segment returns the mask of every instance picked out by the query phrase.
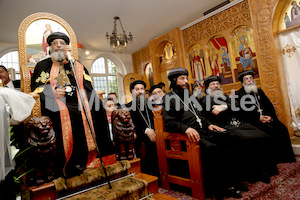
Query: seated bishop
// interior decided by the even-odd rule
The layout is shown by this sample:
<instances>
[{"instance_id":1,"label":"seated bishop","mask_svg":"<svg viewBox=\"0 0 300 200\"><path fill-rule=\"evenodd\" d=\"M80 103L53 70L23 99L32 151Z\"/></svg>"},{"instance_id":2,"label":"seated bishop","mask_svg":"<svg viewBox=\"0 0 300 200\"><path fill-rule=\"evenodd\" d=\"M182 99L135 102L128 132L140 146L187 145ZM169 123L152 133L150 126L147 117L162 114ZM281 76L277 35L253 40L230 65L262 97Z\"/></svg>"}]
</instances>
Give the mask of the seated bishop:
<instances>
[{"instance_id":1,"label":"seated bishop","mask_svg":"<svg viewBox=\"0 0 300 200\"><path fill-rule=\"evenodd\" d=\"M250 103L245 105L247 109L241 109L243 120L253 125L268 134L271 138L273 143L276 148L274 153L276 154L276 162L278 163L295 162L295 158L292 147L288 131L285 125L278 119L273 105L269 99L262 90L257 87L254 78L254 72L250 69L239 74L239 79L242 83L242 87L236 93L238 100L240 101L244 100ZM252 107L254 109L248 109Z\"/></svg>"}]
</instances>

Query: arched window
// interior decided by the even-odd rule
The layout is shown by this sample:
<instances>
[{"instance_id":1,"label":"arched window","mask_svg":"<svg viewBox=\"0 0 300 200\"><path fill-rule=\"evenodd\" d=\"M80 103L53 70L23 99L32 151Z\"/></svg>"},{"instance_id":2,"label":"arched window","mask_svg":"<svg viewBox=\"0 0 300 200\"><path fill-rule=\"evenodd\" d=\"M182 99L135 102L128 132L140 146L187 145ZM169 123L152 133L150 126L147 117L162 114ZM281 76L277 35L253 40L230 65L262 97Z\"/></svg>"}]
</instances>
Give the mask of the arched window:
<instances>
[{"instance_id":1,"label":"arched window","mask_svg":"<svg viewBox=\"0 0 300 200\"><path fill-rule=\"evenodd\" d=\"M115 93L120 97L121 94L122 96L123 91L119 91L121 90L118 88L122 88L122 80L123 74L118 62L112 59L107 56L102 56L95 60L92 65L91 70L91 75L93 79L94 87L95 90L101 90L105 91L106 94L103 96L106 97L108 93L114 92Z\"/></svg>"},{"instance_id":2,"label":"arched window","mask_svg":"<svg viewBox=\"0 0 300 200\"><path fill-rule=\"evenodd\" d=\"M0 59L0 65L2 65L6 67L10 73L11 79L14 80L20 80L20 75L19 58L18 51L11 51L3 55ZM11 71L10 69L15 69Z\"/></svg>"}]
</instances>

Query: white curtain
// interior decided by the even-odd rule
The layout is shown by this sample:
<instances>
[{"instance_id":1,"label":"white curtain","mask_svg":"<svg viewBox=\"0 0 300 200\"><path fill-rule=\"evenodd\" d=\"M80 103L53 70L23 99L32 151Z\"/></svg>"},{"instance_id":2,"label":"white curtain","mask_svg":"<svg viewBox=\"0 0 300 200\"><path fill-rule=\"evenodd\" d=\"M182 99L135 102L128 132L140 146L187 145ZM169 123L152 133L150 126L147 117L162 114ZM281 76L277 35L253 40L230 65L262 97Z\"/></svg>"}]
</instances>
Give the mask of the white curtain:
<instances>
[{"instance_id":1,"label":"white curtain","mask_svg":"<svg viewBox=\"0 0 300 200\"><path fill-rule=\"evenodd\" d=\"M281 54L283 58L285 72L288 92L289 97L290 101L292 116L294 130L296 131L300 130L300 28L285 32L279 34L279 38L281 47Z\"/></svg>"}]
</instances>

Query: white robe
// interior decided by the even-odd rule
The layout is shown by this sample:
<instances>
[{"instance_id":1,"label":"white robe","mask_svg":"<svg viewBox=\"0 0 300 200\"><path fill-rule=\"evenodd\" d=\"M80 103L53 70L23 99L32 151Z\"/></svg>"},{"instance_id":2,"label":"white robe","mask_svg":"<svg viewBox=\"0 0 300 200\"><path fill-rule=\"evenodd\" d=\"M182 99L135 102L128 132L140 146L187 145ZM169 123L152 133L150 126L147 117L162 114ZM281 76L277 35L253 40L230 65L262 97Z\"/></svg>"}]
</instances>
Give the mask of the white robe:
<instances>
[{"instance_id":1,"label":"white robe","mask_svg":"<svg viewBox=\"0 0 300 200\"><path fill-rule=\"evenodd\" d=\"M3 87L0 87L0 181L4 180L6 175L14 168L15 164L11 154L10 147L10 134L9 130L10 126L10 116L14 120L21 122L27 118L31 113L31 111L35 103L35 101L33 97L27 94L14 89L7 88Z\"/></svg>"}]
</instances>

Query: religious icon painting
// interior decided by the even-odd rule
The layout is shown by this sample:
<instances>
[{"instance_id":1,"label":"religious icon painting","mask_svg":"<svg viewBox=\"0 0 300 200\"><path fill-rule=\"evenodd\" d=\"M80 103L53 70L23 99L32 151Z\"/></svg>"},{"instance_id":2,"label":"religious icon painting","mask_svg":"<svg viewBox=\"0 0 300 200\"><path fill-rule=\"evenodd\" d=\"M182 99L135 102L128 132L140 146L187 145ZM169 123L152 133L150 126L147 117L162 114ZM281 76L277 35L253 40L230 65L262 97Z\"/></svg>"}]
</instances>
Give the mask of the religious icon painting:
<instances>
[{"instance_id":1,"label":"religious icon painting","mask_svg":"<svg viewBox=\"0 0 300 200\"><path fill-rule=\"evenodd\" d=\"M172 59L174 54L173 45L171 42L169 42L164 46L163 55L164 53L164 58L168 60Z\"/></svg>"},{"instance_id":2,"label":"religious icon painting","mask_svg":"<svg viewBox=\"0 0 300 200\"><path fill-rule=\"evenodd\" d=\"M36 21L35 21L28 26L26 33L26 44L27 60L28 66L35 66L37 62L49 57L49 46L47 42L47 39L50 34L54 32L62 32L69 36L68 33L63 26L62 26L58 23L52 20L46 19L41 19Z\"/></svg>"},{"instance_id":3,"label":"religious icon painting","mask_svg":"<svg viewBox=\"0 0 300 200\"><path fill-rule=\"evenodd\" d=\"M174 46L173 43L169 42L167 42L163 47L161 56L160 57L160 63L162 64L169 63L176 59L176 51Z\"/></svg>"},{"instance_id":4,"label":"religious icon painting","mask_svg":"<svg viewBox=\"0 0 300 200\"><path fill-rule=\"evenodd\" d=\"M209 64L210 66L208 70L207 70L210 75L215 75L220 76L221 80L222 78L222 83L225 84L231 83L233 82L233 78L232 72L233 74L232 66L230 61L227 42L225 38L220 36L216 36L212 38L211 38L208 44L208 58Z\"/></svg>"},{"instance_id":5,"label":"religious icon painting","mask_svg":"<svg viewBox=\"0 0 300 200\"><path fill-rule=\"evenodd\" d=\"M147 87L148 88L149 88L153 86L154 85L153 74L153 68L151 63L148 63L145 67L144 71L146 82L145 80Z\"/></svg>"},{"instance_id":6,"label":"religious icon painting","mask_svg":"<svg viewBox=\"0 0 300 200\"><path fill-rule=\"evenodd\" d=\"M206 70L204 59L204 52L202 48L198 43L190 48L189 55L189 59L190 67L192 75L193 81L200 81L205 79L207 73Z\"/></svg>"},{"instance_id":7,"label":"religious icon painting","mask_svg":"<svg viewBox=\"0 0 300 200\"><path fill-rule=\"evenodd\" d=\"M289 28L295 27L300 25L300 3L299 1L291 0L287 0L283 8L281 14L280 12L279 22L278 26L279 30L283 30Z\"/></svg>"},{"instance_id":8,"label":"religious icon painting","mask_svg":"<svg viewBox=\"0 0 300 200\"><path fill-rule=\"evenodd\" d=\"M233 54L235 58L236 67L237 75L238 78L238 74L244 71L249 70L253 70L256 78L258 77L258 71L257 62L254 43L253 38L253 29L246 26L240 26L233 31L232 35L232 39L231 43L233 48Z\"/></svg>"}]
</instances>

